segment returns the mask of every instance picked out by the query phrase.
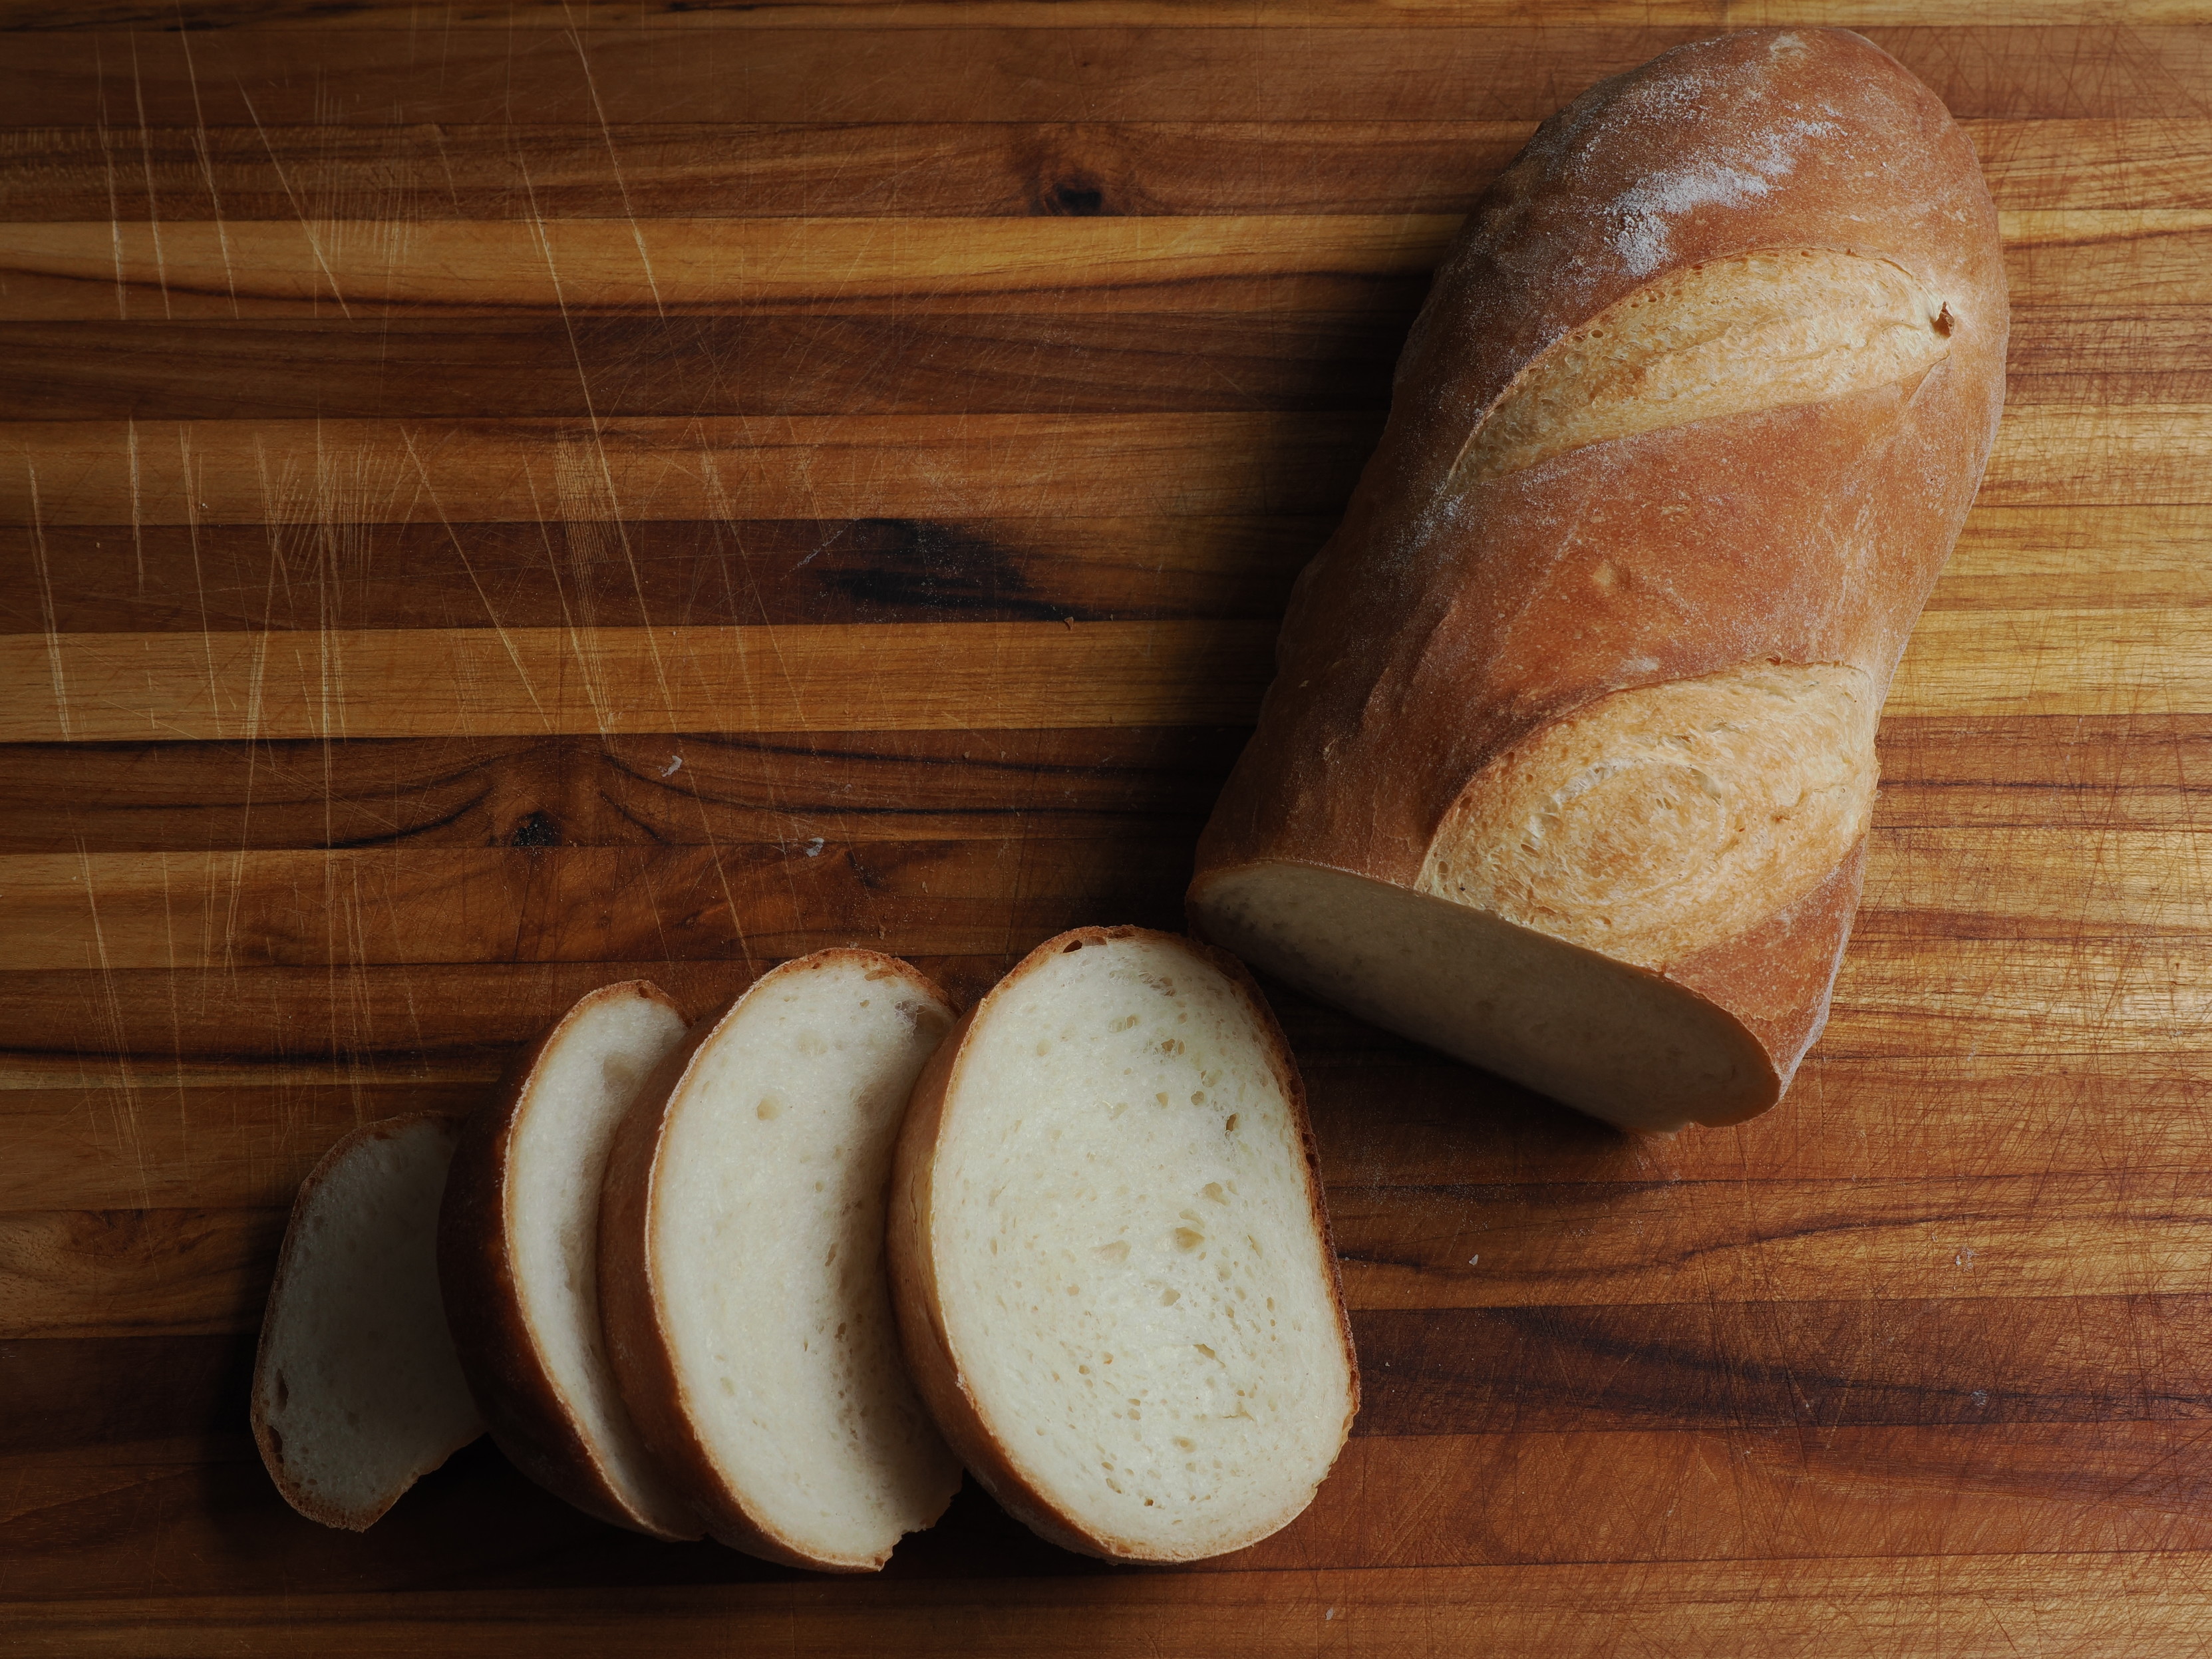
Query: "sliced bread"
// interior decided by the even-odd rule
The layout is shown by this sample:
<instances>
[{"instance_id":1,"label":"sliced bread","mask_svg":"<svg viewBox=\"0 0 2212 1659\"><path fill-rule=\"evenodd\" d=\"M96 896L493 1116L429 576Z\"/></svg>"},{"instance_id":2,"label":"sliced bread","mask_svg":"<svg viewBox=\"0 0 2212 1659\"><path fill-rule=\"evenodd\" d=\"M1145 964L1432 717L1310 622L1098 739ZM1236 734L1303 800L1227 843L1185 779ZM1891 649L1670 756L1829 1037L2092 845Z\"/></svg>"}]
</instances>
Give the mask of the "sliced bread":
<instances>
[{"instance_id":1,"label":"sliced bread","mask_svg":"<svg viewBox=\"0 0 2212 1659\"><path fill-rule=\"evenodd\" d=\"M1265 1538L1304 1510L1341 1448L1358 1405L1358 1380L1299 1081L1284 1038L1249 978L1232 958L1168 934L1124 927L1079 929L1039 946L977 1006L925 1071L901 1132L887 1247L908 1365L948 1441L1003 1505L1047 1539L1111 1559L1175 1562L1215 1555Z\"/></svg>"},{"instance_id":2,"label":"sliced bread","mask_svg":"<svg viewBox=\"0 0 2212 1659\"><path fill-rule=\"evenodd\" d=\"M301 1513L325 1525L359 1531L374 1522L418 1480L485 1430L449 1338L434 1258L438 1212L457 1134L451 1117L426 1113L370 1123L343 1139L303 1182L291 1212L262 1328L252 1390L251 1424L264 1463L281 1493Z\"/></svg>"},{"instance_id":3,"label":"sliced bread","mask_svg":"<svg viewBox=\"0 0 2212 1659\"><path fill-rule=\"evenodd\" d=\"M515 1059L496 1097L465 1122L441 1210L439 1266L459 1358L497 1443L514 1465L549 1490L600 1519L665 1540L699 1538L705 1526L656 1468L631 1420L605 1353L596 1270L600 1189L616 1129L642 1083L683 1039L686 1025L672 1000L649 982L631 981L591 992Z\"/></svg>"},{"instance_id":4,"label":"sliced bread","mask_svg":"<svg viewBox=\"0 0 2212 1659\"><path fill-rule=\"evenodd\" d=\"M781 966L696 1028L641 1090L617 1132L602 1196L599 1274L609 1352L625 1400L651 1453L720 1541L770 1560L819 1570L859 1571L880 1567L901 1535L934 1522L959 1486L961 1469L934 1431L903 1370L882 1264L885 1189L898 1123L916 1076L953 1021L943 993L907 964L864 950L831 950Z\"/></svg>"}]
</instances>

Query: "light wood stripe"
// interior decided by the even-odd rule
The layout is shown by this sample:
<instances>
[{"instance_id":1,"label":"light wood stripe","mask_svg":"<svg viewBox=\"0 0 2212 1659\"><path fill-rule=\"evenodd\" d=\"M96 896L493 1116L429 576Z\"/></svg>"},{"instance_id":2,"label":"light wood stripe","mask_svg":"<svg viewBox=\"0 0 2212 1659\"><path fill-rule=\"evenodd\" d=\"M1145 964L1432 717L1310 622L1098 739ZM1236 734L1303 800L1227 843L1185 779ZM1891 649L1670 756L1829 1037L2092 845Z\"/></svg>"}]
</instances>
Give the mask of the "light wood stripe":
<instances>
[{"instance_id":1,"label":"light wood stripe","mask_svg":"<svg viewBox=\"0 0 2212 1659\"><path fill-rule=\"evenodd\" d=\"M1124 217L388 221L0 224L0 319L184 316L351 315L386 309L703 309L878 301L963 310L1048 303L1055 308L1149 309L1193 285L1266 284L1250 298L1271 309L1299 310L1353 296L1344 278L1425 277L1460 224L1458 215Z\"/></svg>"},{"instance_id":2,"label":"light wood stripe","mask_svg":"<svg viewBox=\"0 0 2212 1659\"><path fill-rule=\"evenodd\" d=\"M1376 415L1210 413L1182 415L635 417L599 422L331 421L25 422L0 424L0 521L33 525L239 523L299 525L699 520L1263 514L1340 511L1381 428ZM1980 499L1988 505L2212 503L2212 405L2048 404L2014 409L2002 424Z\"/></svg>"},{"instance_id":3,"label":"light wood stripe","mask_svg":"<svg viewBox=\"0 0 2212 1659\"><path fill-rule=\"evenodd\" d=\"M882 731L1235 724L1251 720L1272 665L1272 623L1152 623L915 624L624 629L425 629L329 633L15 636L0 638L0 740L486 736L577 732Z\"/></svg>"},{"instance_id":4,"label":"light wood stripe","mask_svg":"<svg viewBox=\"0 0 2212 1659\"><path fill-rule=\"evenodd\" d=\"M1253 720L1273 667L1273 623L908 624L743 629L394 630L329 633L7 635L0 638L0 741L237 740L245 738L975 729L1241 724ZM1932 611L1923 617L1893 689L1887 712L1899 715L2163 714L2212 712L2212 613L2202 609Z\"/></svg>"},{"instance_id":5,"label":"light wood stripe","mask_svg":"<svg viewBox=\"0 0 2212 1659\"><path fill-rule=\"evenodd\" d=\"M1154 310L1199 304L1286 311L1374 304L1374 283L1401 278L1413 298L1462 223L1458 214L942 218L626 219L21 222L0 225L0 320L356 316L391 312L706 311L810 305L942 310ZM2166 209L2034 210L2002 215L2014 302L2203 303L2211 295L2212 210Z\"/></svg>"}]
</instances>

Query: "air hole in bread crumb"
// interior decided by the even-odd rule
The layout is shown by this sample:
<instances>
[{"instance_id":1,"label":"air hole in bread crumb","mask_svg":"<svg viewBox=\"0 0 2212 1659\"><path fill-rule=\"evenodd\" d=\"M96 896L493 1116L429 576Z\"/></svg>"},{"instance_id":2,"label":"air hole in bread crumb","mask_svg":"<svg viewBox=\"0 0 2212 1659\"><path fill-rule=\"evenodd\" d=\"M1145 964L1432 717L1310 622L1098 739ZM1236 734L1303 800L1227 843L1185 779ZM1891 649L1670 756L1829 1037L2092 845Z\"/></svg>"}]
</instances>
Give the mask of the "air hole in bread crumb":
<instances>
[{"instance_id":1,"label":"air hole in bread crumb","mask_svg":"<svg viewBox=\"0 0 2212 1659\"><path fill-rule=\"evenodd\" d=\"M756 1109L757 1117L763 1121L771 1120L780 1115L781 1109L780 1103L771 1097L763 1097L758 1103Z\"/></svg>"},{"instance_id":2,"label":"air hole in bread crumb","mask_svg":"<svg viewBox=\"0 0 2212 1659\"><path fill-rule=\"evenodd\" d=\"M1109 1028L1109 1031L1116 1033L1132 1029L1140 1023L1140 1017L1132 1013L1111 1024Z\"/></svg>"},{"instance_id":3,"label":"air hole in bread crumb","mask_svg":"<svg viewBox=\"0 0 2212 1659\"><path fill-rule=\"evenodd\" d=\"M1224 1133L1235 1133L1237 1128L1240 1115L1232 1113L1224 1121Z\"/></svg>"},{"instance_id":4,"label":"air hole in bread crumb","mask_svg":"<svg viewBox=\"0 0 2212 1659\"><path fill-rule=\"evenodd\" d=\"M1225 1205L1228 1200L1219 1182L1209 1182L1200 1189L1200 1195L1215 1203Z\"/></svg>"},{"instance_id":5,"label":"air hole in bread crumb","mask_svg":"<svg viewBox=\"0 0 2212 1659\"><path fill-rule=\"evenodd\" d=\"M1162 1306L1172 1305L1180 1299L1180 1292L1172 1287L1164 1290L1160 1300Z\"/></svg>"},{"instance_id":6,"label":"air hole in bread crumb","mask_svg":"<svg viewBox=\"0 0 2212 1659\"><path fill-rule=\"evenodd\" d=\"M1063 948L1062 954L1073 953L1083 948L1086 941L1080 939L1077 939L1070 943Z\"/></svg>"},{"instance_id":7,"label":"air hole in bread crumb","mask_svg":"<svg viewBox=\"0 0 2212 1659\"><path fill-rule=\"evenodd\" d=\"M1180 1227L1174 1230L1172 1237L1177 1248L1184 1251L1194 1250L1204 1243L1203 1234L1189 1227Z\"/></svg>"},{"instance_id":8,"label":"air hole in bread crumb","mask_svg":"<svg viewBox=\"0 0 2212 1659\"><path fill-rule=\"evenodd\" d=\"M288 1380L281 1370L276 1374L275 1383L276 1408L281 1412L288 1407L289 1395Z\"/></svg>"},{"instance_id":9,"label":"air hole in bread crumb","mask_svg":"<svg viewBox=\"0 0 2212 1659\"><path fill-rule=\"evenodd\" d=\"M1107 1261L1118 1262L1126 1259L1129 1253L1129 1243L1125 1240L1118 1240L1097 1248L1095 1253Z\"/></svg>"}]
</instances>

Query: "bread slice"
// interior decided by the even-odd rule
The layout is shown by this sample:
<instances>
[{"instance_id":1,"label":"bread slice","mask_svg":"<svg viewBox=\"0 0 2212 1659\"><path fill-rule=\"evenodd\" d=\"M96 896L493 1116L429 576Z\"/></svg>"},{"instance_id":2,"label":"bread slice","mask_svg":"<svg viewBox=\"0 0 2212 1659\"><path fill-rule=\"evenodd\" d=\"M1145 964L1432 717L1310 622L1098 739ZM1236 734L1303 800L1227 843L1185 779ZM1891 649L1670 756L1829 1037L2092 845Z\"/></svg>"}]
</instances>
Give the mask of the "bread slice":
<instances>
[{"instance_id":1,"label":"bread slice","mask_svg":"<svg viewBox=\"0 0 2212 1659\"><path fill-rule=\"evenodd\" d=\"M599 1196L614 1133L642 1083L683 1039L686 1024L666 994L646 981L626 981L589 993L515 1059L496 1098L465 1122L441 1213L440 1272L459 1358L498 1444L517 1467L554 1493L599 1518L661 1539L697 1539L705 1527L653 1463L628 1413L606 1357L599 1311L597 1267Z\"/></svg>"},{"instance_id":2,"label":"bread slice","mask_svg":"<svg viewBox=\"0 0 2212 1659\"><path fill-rule=\"evenodd\" d=\"M829 1571L879 1568L902 1535L935 1522L958 1488L961 1470L934 1431L902 1368L882 1264L884 1192L897 1126L918 1073L953 1022L944 994L906 963L863 950L831 950L775 969L720 1014L702 1020L640 1093L617 1133L602 1197L599 1275L608 1346L624 1397L652 1453L720 1541L770 1560Z\"/></svg>"},{"instance_id":3,"label":"bread slice","mask_svg":"<svg viewBox=\"0 0 2212 1659\"><path fill-rule=\"evenodd\" d=\"M449 1338L434 1261L438 1211L457 1137L453 1118L426 1113L369 1123L339 1141L306 1178L292 1209L262 1328L252 1382L251 1422L264 1464L285 1499L307 1517L335 1528L365 1530L416 1482L485 1430Z\"/></svg>"},{"instance_id":4,"label":"bread slice","mask_svg":"<svg viewBox=\"0 0 2212 1659\"><path fill-rule=\"evenodd\" d=\"M910 1106L894 1172L888 1248L908 1365L947 1439L1008 1510L1048 1539L1074 1550L1126 1560L1183 1561L1238 1549L1276 1531L1305 1509L1341 1448L1358 1407L1358 1378L1298 1076L1281 1034L1248 975L1229 957L1166 933L1122 927L1078 929L1039 946L985 998L930 1063Z\"/></svg>"}]
</instances>

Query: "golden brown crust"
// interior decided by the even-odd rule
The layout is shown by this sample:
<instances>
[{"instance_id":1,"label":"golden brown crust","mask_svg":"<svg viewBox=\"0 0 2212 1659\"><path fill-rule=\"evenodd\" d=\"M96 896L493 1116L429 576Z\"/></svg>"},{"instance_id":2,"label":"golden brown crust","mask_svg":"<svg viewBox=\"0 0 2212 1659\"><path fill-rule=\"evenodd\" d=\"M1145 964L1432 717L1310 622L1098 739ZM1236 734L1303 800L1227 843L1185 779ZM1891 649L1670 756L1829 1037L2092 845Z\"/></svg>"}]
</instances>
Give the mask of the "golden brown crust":
<instances>
[{"instance_id":1,"label":"golden brown crust","mask_svg":"<svg viewBox=\"0 0 2212 1659\"><path fill-rule=\"evenodd\" d=\"M335 1528L362 1532L387 1512L390 1505L366 1514L327 1504L292 1478L283 1460L282 1445L268 1419L264 1370L269 1361L267 1341L271 1322L265 1313L257 1346L249 1425L268 1473L289 1505L307 1518ZM286 1288L301 1231L300 1222L323 1184L341 1162L365 1140L390 1138L423 1121L435 1119L458 1132L460 1121L459 1114L423 1111L378 1121L348 1133L329 1149L304 1179L289 1213L286 1231L271 1282L267 1304L271 1309Z\"/></svg>"},{"instance_id":2,"label":"golden brown crust","mask_svg":"<svg viewBox=\"0 0 2212 1659\"><path fill-rule=\"evenodd\" d=\"M1820 886L1743 933L1669 966L1668 976L1724 1006L1753 1033L1776 1069L1773 1099L1778 1101L1827 1021L1831 991L1851 928L1863 881L1867 843L1863 837ZM1714 1112L1698 1117L1707 1127L1723 1127L1758 1115L1771 1100L1752 1109Z\"/></svg>"},{"instance_id":3,"label":"golden brown crust","mask_svg":"<svg viewBox=\"0 0 2212 1659\"><path fill-rule=\"evenodd\" d=\"M616 1134L601 1198L599 1270L602 1313L609 1354L623 1400L650 1453L718 1542L774 1563L826 1572L868 1572L880 1568L884 1558L862 1561L818 1559L775 1530L751 1510L723 1475L692 1419L669 1333L659 1316L659 1265L652 1248L655 1173L673 1102L699 1052L744 1001L773 980L846 960L896 974L948 1007L951 1004L940 988L909 963L872 951L842 946L782 963L699 1022L641 1086Z\"/></svg>"},{"instance_id":4,"label":"golden brown crust","mask_svg":"<svg viewBox=\"0 0 2212 1659\"><path fill-rule=\"evenodd\" d=\"M672 1532L632 1508L612 1485L552 1375L529 1328L512 1261L507 1224L509 1155L539 1060L571 1024L588 1010L616 998L636 995L681 1013L672 1000L649 981L633 981L605 987L582 998L511 1060L494 1098L464 1122L440 1216L439 1268L449 1324L464 1373L503 1454L535 1482L596 1518L668 1540L699 1537L704 1530Z\"/></svg>"},{"instance_id":5,"label":"golden brown crust","mask_svg":"<svg viewBox=\"0 0 2212 1659\"><path fill-rule=\"evenodd\" d=\"M1882 694L1976 491L2001 410L2008 312L1996 216L1970 144L1931 92L1871 43L1841 29L1750 29L1680 47L1593 89L1549 121L1486 195L1444 264L1400 363L1389 425L1337 533L1297 585L1261 720L1200 842L1194 902L1209 875L1268 860L1311 864L1411 887L1447 811L1483 766L1529 735L1607 694L1762 663L1852 665ZM1486 413L1545 349L1629 295L1686 267L1771 249L1830 248L1893 264L1950 304L1947 354L1921 373L1817 403L1755 409L1594 443L1498 475L1452 481L1452 468ZM1793 975L1801 999L1787 1011L1768 1007L1772 965L1753 948L1803 951L1757 924L1692 958L1698 993L1789 1043L1817 1024L1828 989ZM1794 909L1832 966L1836 918L1801 901Z\"/></svg>"},{"instance_id":6,"label":"golden brown crust","mask_svg":"<svg viewBox=\"0 0 2212 1659\"><path fill-rule=\"evenodd\" d=\"M1200 941L1135 926L1073 928L1041 944L1013 967L946 1036L918 1079L896 1144L885 1237L894 1303L908 1371L944 1437L969 1471L1010 1514L1048 1541L1072 1551L1115 1561L1168 1559L1129 1541L1098 1534L1056 1506L1019 1472L968 1389L943 1319L933 1243L933 1172L947 1107L971 1030L1001 991L1053 957L1071 950L1133 938L1161 939L1188 951L1229 977L1246 997L1270 1044L1270 1056L1298 1126L1304 1152L1309 1198L1328 1266L1350 1382L1346 1434L1359 1407L1359 1376L1302 1080L1281 1029L1253 977L1234 957Z\"/></svg>"}]
</instances>

